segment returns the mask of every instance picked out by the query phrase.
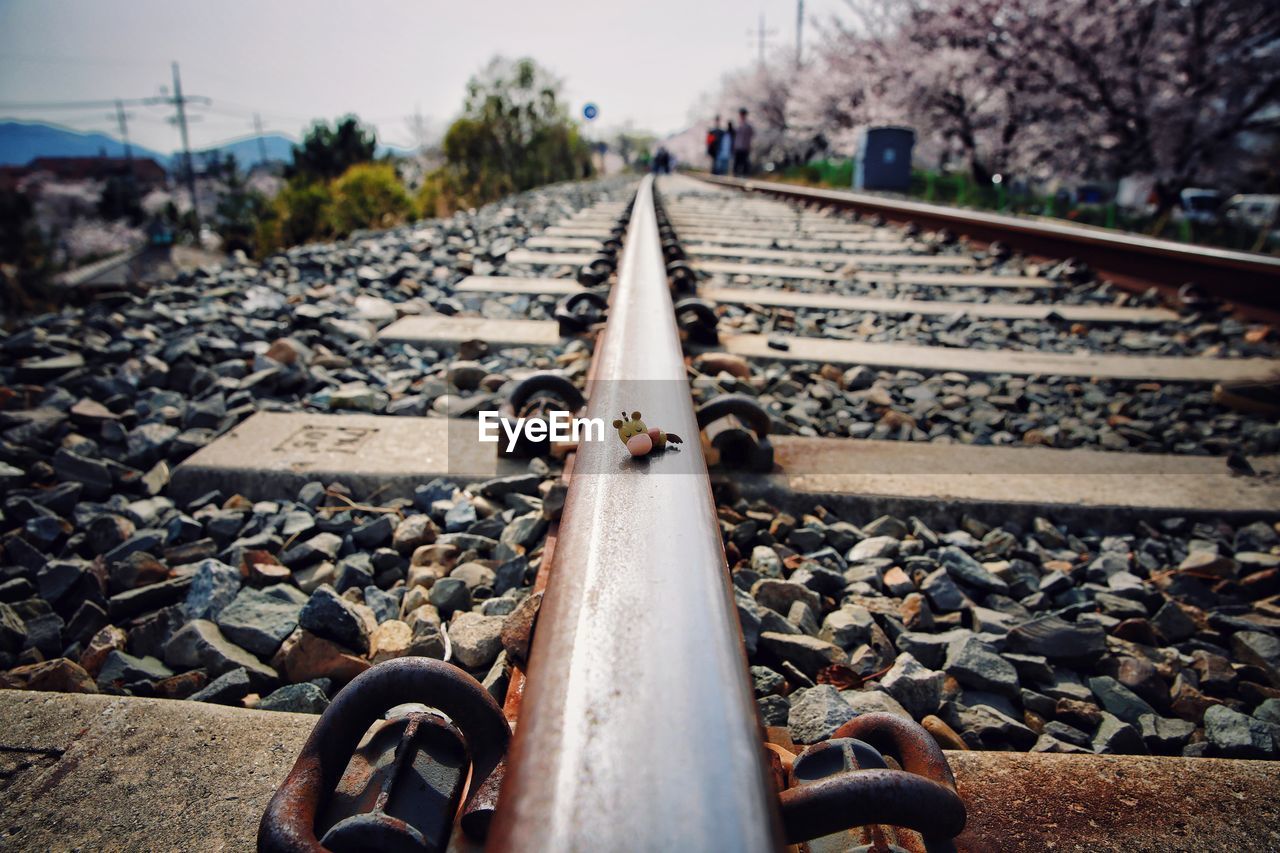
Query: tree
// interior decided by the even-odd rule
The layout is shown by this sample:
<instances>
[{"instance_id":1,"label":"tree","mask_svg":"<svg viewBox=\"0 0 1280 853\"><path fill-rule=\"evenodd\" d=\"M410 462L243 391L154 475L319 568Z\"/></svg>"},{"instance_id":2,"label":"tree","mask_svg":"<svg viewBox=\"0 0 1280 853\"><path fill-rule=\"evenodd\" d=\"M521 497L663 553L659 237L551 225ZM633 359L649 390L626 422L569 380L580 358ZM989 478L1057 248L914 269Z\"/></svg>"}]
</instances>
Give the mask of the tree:
<instances>
[{"instance_id":1,"label":"tree","mask_svg":"<svg viewBox=\"0 0 1280 853\"><path fill-rule=\"evenodd\" d=\"M55 267L52 257L52 247L39 228L31 200L26 194L10 190L0 190L0 308L29 310L52 296L49 283Z\"/></svg>"},{"instance_id":2,"label":"tree","mask_svg":"<svg viewBox=\"0 0 1280 853\"><path fill-rule=\"evenodd\" d=\"M262 213L255 230L255 256L263 257L284 247L333 236L328 213L332 200L332 195L328 184L321 182L304 182L295 180L289 182Z\"/></svg>"},{"instance_id":3,"label":"tree","mask_svg":"<svg viewBox=\"0 0 1280 853\"><path fill-rule=\"evenodd\" d=\"M221 168L225 183L223 191L219 194L215 215L215 226L225 245L225 249L229 252L240 250L250 254L254 253L257 224L264 214L268 204L264 196L250 188L238 167L234 155L228 155Z\"/></svg>"},{"instance_id":4,"label":"tree","mask_svg":"<svg viewBox=\"0 0 1280 853\"><path fill-rule=\"evenodd\" d=\"M1085 158L1067 157L1067 163L1111 179L1137 173L1154 175L1163 205L1169 206L1183 187L1236 169L1236 145L1243 133L1280 133L1280 5L1252 0L1074 0L1065 3L1045 0L984 1L953 6L960 27L984 31L983 58L1001 70L1006 87L1027 90L1057 108L1034 119L1039 122L1051 121L1069 144L1078 144Z\"/></svg>"},{"instance_id":5,"label":"tree","mask_svg":"<svg viewBox=\"0 0 1280 853\"><path fill-rule=\"evenodd\" d=\"M918 129L917 155L944 168L962 168L984 183L997 171L1043 180L1051 178L1116 180L1136 173L1154 176L1164 207L1173 203L1180 189L1201 182L1225 186L1256 179L1280 131L1280 4L1241 0L846 0L846 16L829 22L814 61L797 73L789 62L727 77L714 104L733 109L735 100L753 103L763 137L804 158L827 142L835 150L851 154L860 128L873 124L906 124Z\"/></svg>"},{"instance_id":6,"label":"tree","mask_svg":"<svg viewBox=\"0 0 1280 853\"><path fill-rule=\"evenodd\" d=\"M112 220L127 219L132 224L137 225L143 220L144 214L141 204L141 198L136 181L132 175L117 175L107 178L103 185L101 196L98 203L98 212L105 219Z\"/></svg>"},{"instance_id":7,"label":"tree","mask_svg":"<svg viewBox=\"0 0 1280 853\"><path fill-rule=\"evenodd\" d=\"M287 177L308 180L331 180L337 178L355 164L371 161L374 157L376 146L376 139L372 131L365 128L353 114L336 121L334 128L324 121L316 121L306 134L301 145L293 147L293 163L287 170Z\"/></svg>"},{"instance_id":8,"label":"tree","mask_svg":"<svg viewBox=\"0 0 1280 853\"><path fill-rule=\"evenodd\" d=\"M615 134L610 146L622 158L624 165L631 166L633 162L646 162L650 159L656 140L653 134L642 131L637 131L628 126Z\"/></svg>"},{"instance_id":9,"label":"tree","mask_svg":"<svg viewBox=\"0 0 1280 853\"><path fill-rule=\"evenodd\" d=\"M446 164L424 182L423 207L434 207L439 200L447 197L462 203L478 204L547 183L581 177L591 171L590 148L580 135L559 98L560 82L528 57L514 61L496 58L468 82L463 115L450 126L442 142Z\"/></svg>"}]
</instances>

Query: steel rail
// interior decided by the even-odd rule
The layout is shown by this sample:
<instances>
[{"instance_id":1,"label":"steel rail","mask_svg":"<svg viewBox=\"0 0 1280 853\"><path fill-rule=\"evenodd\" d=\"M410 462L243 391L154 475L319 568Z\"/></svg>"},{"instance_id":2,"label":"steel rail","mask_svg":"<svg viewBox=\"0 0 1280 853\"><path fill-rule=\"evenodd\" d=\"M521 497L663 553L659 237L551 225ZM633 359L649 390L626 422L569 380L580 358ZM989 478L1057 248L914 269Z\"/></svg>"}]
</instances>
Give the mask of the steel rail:
<instances>
[{"instance_id":1,"label":"steel rail","mask_svg":"<svg viewBox=\"0 0 1280 853\"><path fill-rule=\"evenodd\" d=\"M680 449L632 460L615 436L580 446L561 522L554 561L534 636L526 692L488 847L493 850L772 850L783 844L777 799L767 779L761 735L705 461L700 444L655 218L652 177L646 177L639 188L611 301L609 321L597 346L587 414L609 422L622 412L641 411L648 423L686 438Z\"/></svg>"},{"instance_id":2,"label":"steel rail","mask_svg":"<svg viewBox=\"0 0 1280 853\"><path fill-rule=\"evenodd\" d=\"M1194 282L1210 295L1236 303L1241 310L1272 321L1280 320L1280 257L1186 244L1110 230L994 214L847 191L805 187L774 182L695 174L698 179L712 184L763 193L802 202L828 204L866 214L878 214L895 223L913 222L929 230L946 228L979 243L1003 242L1031 256L1052 259L1077 258L1089 264L1101 276L1128 290L1144 290L1153 286L1169 294L1185 283Z\"/></svg>"}]
</instances>

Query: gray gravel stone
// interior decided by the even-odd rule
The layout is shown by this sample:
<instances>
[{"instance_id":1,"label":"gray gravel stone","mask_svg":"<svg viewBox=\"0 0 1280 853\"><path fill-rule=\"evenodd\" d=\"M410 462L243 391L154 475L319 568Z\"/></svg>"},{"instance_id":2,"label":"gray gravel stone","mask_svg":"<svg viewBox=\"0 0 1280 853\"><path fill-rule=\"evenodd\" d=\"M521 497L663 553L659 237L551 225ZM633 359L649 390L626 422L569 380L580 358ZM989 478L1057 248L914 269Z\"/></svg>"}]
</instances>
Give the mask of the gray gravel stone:
<instances>
[{"instance_id":1,"label":"gray gravel stone","mask_svg":"<svg viewBox=\"0 0 1280 853\"><path fill-rule=\"evenodd\" d=\"M986 592L1007 593L1008 585L960 548L949 546L940 550L938 558L951 577L963 584Z\"/></svg>"},{"instance_id":2,"label":"gray gravel stone","mask_svg":"<svg viewBox=\"0 0 1280 853\"><path fill-rule=\"evenodd\" d=\"M240 591L232 602L223 609L214 620L224 635L236 644L263 658L270 658L289 634L297 627L302 605L291 600L264 590L245 588Z\"/></svg>"},{"instance_id":3,"label":"gray gravel stone","mask_svg":"<svg viewBox=\"0 0 1280 853\"><path fill-rule=\"evenodd\" d=\"M21 650L27 639L27 630L20 616L9 604L0 603L0 652L13 653Z\"/></svg>"},{"instance_id":4,"label":"gray gravel stone","mask_svg":"<svg viewBox=\"0 0 1280 853\"><path fill-rule=\"evenodd\" d=\"M821 600L817 593L802 585L788 581L766 578L756 582L752 587L751 594L759 604L784 616L788 613L792 603L798 601L803 602L816 612L821 610Z\"/></svg>"},{"instance_id":5,"label":"gray gravel stone","mask_svg":"<svg viewBox=\"0 0 1280 853\"><path fill-rule=\"evenodd\" d=\"M839 691L831 685L818 685L811 688L798 690L791 694L789 712L787 723L792 737L797 743L813 743L830 737L838 727L855 716L855 711L844 699Z\"/></svg>"},{"instance_id":6,"label":"gray gravel stone","mask_svg":"<svg viewBox=\"0 0 1280 853\"><path fill-rule=\"evenodd\" d=\"M923 667L910 653L901 653L893 666L880 681L883 689L908 711L917 720L928 714L936 713L940 705L945 674Z\"/></svg>"},{"instance_id":7,"label":"gray gravel stone","mask_svg":"<svg viewBox=\"0 0 1280 853\"><path fill-rule=\"evenodd\" d=\"M784 727L788 725L790 714L790 703L786 697L775 695L768 695L756 699L761 715L764 726Z\"/></svg>"},{"instance_id":8,"label":"gray gravel stone","mask_svg":"<svg viewBox=\"0 0 1280 853\"><path fill-rule=\"evenodd\" d=\"M849 651L866 642L870 635L874 621L869 611L864 607L857 605L846 605L828 614L823 621L818 636L819 638Z\"/></svg>"},{"instance_id":9,"label":"gray gravel stone","mask_svg":"<svg viewBox=\"0 0 1280 853\"><path fill-rule=\"evenodd\" d=\"M948 612L960 610L965 606L967 599L948 573L946 568L940 568L927 575L919 589L924 593L933 609L942 612Z\"/></svg>"},{"instance_id":10,"label":"gray gravel stone","mask_svg":"<svg viewBox=\"0 0 1280 853\"><path fill-rule=\"evenodd\" d=\"M463 578L446 577L436 581L431 588L428 601L440 611L441 615L447 617L458 611L465 611L471 607L472 599L469 587Z\"/></svg>"},{"instance_id":11,"label":"gray gravel stone","mask_svg":"<svg viewBox=\"0 0 1280 853\"><path fill-rule=\"evenodd\" d=\"M1048 735L1056 739L1082 748L1091 752L1092 740L1090 735L1079 729L1056 720L1051 720L1045 723L1043 734Z\"/></svg>"},{"instance_id":12,"label":"gray gravel stone","mask_svg":"<svg viewBox=\"0 0 1280 853\"><path fill-rule=\"evenodd\" d=\"M816 638L798 634L793 635L767 631L760 633L759 644L761 650L781 661L793 664L808 677L814 678L820 670L833 664L846 662L848 656L839 647Z\"/></svg>"},{"instance_id":13,"label":"gray gravel stone","mask_svg":"<svg viewBox=\"0 0 1280 853\"><path fill-rule=\"evenodd\" d=\"M1155 716L1155 710L1141 698L1114 678L1107 676L1089 678L1088 684L1092 692L1098 699L1102 707L1120 719L1135 726L1139 725L1139 719L1144 715Z\"/></svg>"},{"instance_id":14,"label":"gray gravel stone","mask_svg":"<svg viewBox=\"0 0 1280 853\"><path fill-rule=\"evenodd\" d=\"M1044 616L1012 629L1007 638L1008 647L1011 651L1042 656L1049 660L1075 666L1087 667L1097 662L1106 652L1105 630L1099 624L1071 623L1057 616Z\"/></svg>"},{"instance_id":15,"label":"gray gravel stone","mask_svg":"<svg viewBox=\"0 0 1280 853\"><path fill-rule=\"evenodd\" d=\"M872 536L854 545L847 553L846 558L849 562L854 562L886 558L892 558L898 554L899 542L897 538L890 536Z\"/></svg>"},{"instance_id":16,"label":"gray gravel stone","mask_svg":"<svg viewBox=\"0 0 1280 853\"><path fill-rule=\"evenodd\" d=\"M1221 705L1214 705L1206 710L1204 716L1205 735L1217 754L1227 757L1238 758L1271 759L1280 755L1280 726L1243 714Z\"/></svg>"},{"instance_id":17,"label":"gray gravel stone","mask_svg":"<svg viewBox=\"0 0 1280 853\"><path fill-rule=\"evenodd\" d=\"M942 669L949 647L953 642L973 636L973 632L963 628L955 628L946 631L935 633L908 631L899 634L896 641L897 648L902 652L911 654L923 665L931 669Z\"/></svg>"},{"instance_id":18,"label":"gray gravel stone","mask_svg":"<svg viewBox=\"0 0 1280 853\"><path fill-rule=\"evenodd\" d=\"M878 689L844 690L841 695L845 702L859 715L867 713L887 713L906 718L911 718L911 714L895 699L883 690Z\"/></svg>"},{"instance_id":19,"label":"gray gravel stone","mask_svg":"<svg viewBox=\"0 0 1280 853\"><path fill-rule=\"evenodd\" d=\"M174 673L160 661L152 657L137 657L118 650L112 650L105 658L96 680L100 689L106 690L114 685L123 686L138 682L154 682L170 676Z\"/></svg>"},{"instance_id":20,"label":"gray gravel stone","mask_svg":"<svg viewBox=\"0 0 1280 853\"><path fill-rule=\"evenodd\" d=\"M1193 636L1196 631L1196 624L1186 613L1180 605L1173 601L1166 601L1151 619L1152 625L1170 642L1180 642Z\"/></svg>"},{"instance_id":21,"label":"gray gravel stone","mask_svg":"<svg viewBox=\"0 0 1280 853\"><path fill-rule=\"evenodd\" d=\"M1137 727L1145 745L1152 754L1163 755L1179 755L1188 743L1196 728L1195 723L1175 718L1167 718L1152 714L1144 714L1138 718Z\"/></svg>"},{"instance_id":22,"label":"gray gravel stone","mask_svg":"<svg viewBox=\"0 0 1280 853\"><path fill-rule=\"evenodd\" d=\"M259 710L312 714L320 714L328 707L329 701L322 689L314 683L302 682L281 687L261 699L255 707Z\"/></svg>"},{"instance_id":23,"label":"gray gravel stone","mask_svg":"<svg viewBox=\"0 0 1280 853\"><path fill-rule=\"evenodd\" d=\"M236 597L239 590L241 579L238 569L214 559L207 559L199 562L195 568L185 602L185 611L189 619L213 619Z\"/></svg>"},{"instance_id":24,"label":"gray gravel stone","mask_svg":"<svg viewBox=\"0 0 1280 853\"><path fill-rule=\"evenodd\" d=\"M750 671L752 676L754 695L758 698L773 694L781 694L786 686L784 677L771 669L761 666L751 666Z\"/></svg>"},{"instance_id":25,"label":"gray gravel stone","mask_svg":"<svg viewBox=\"0 0 1280 853\"><path fill-rule=\"evenodd\" d=\"M1276 676L1272 679L1280 684L1280 639L1273 635L1259 631L1245 630L1234 634L1231 641L1232 650L1239 660L1268 669Z\"/></svg>"},{"instance_id":26,"label":"gray gravel stone","mask_svg":"<svg viewBox=\"0 0 1280 853\"><path fill-rule=\"evenodd\" d=\"M1038 738L1037 734L1020 721L988 705L976 705L960 709L957 714L961 736L970 747L975 749L1012 748L1026 750L1031 748Z\"/></svg>"},{"instance_id":27,"label":"gray gravel stone","mask_svg":"<svg viewBox=\"0 0 1280 853\"><path fill-rule=\"evenodd\" d=\"M1258 705L1252 714L1255 718L1274 725L1280 725L1280 699L1276 698L1268 698Z\"/></svg>"},{"instance_id":28,"label":"gray gravel stone","mask_svg":"<svg viewBox=\"0 0 1280 853\"><path fill-rule=\"evenodd\" d=\"M1017 672L1013 666L997 654L992 647L973 636L955 640L948 648L944 667L947 673L963 684L1013 697L1019 696L1020 685Z\"/></svg>"},{"instance_id":29,"label":"gray gravel stone","mask_svg":"<svg viewBox=\"0 0 1280 853\"><path fill-rule=\"evenodd\" d=\"M464 612L457 615L448 625L448 632L455 656L459 664L471 670L489 666L502 649L500 635L505 618L497 616L484 616L476 613Z\"/></svg>"},{"instance_id":30,"label":"gray gravel stone","mask_svg":"<svg viewBox=\"0 0 1280 853\"><path fill-rule=\"evenodd\" d=\"M258 686L271 684L279 678L274 669L263 663L247 650L236 645L224 636L216 624L207 620L193 620L174 633L164 647L165 662L170 666L181 669L204 668L213 678L237 668L245 668Z\"/></svg>"},{"instance_id":31,"label":"gray gravel stone","mask_svg":"<svg viewBox=\"0 0 1280 853\"><path fill-rule=\"evenodd\" d=\"M1056 738L1047 732L1041 734L1029 751L1033 753L1085 754L1092 754L1092 750L1073 743Z\"/></svg>"},{"instance_id":32,"label":"gray gravel stone","mask_svg":"<svg viewBox=\"0 0 1280 853\"><path fill-rule=\"evenodd\" d=\"M298 616L298 625L314 634L334 641L363 655L369 651L369 627L351 603L339 596L333 588L323 584L313 592Z\"/></svg>"},{"instance_id":33,"label":"gray gravel stone","mask_svg":"<svg viewBox=\"0 0 1280 853\"><path fill-rule=\"evenodd\" d=\"M1112 714L1104 711L1101 722L1093 737L1093 751L1104 754L1147 754L1147 748L1138 730Z\"/></svg>"},{"instance_id":34,"label":"gray gravel stone","mask_svg":"<svg viewBox=\"0 0 1280 853\"><path fill-rule=\"evenodd\" d=\"M774 578L781 578L783 573L781 560L773 549L767 546L757 545L752 549L750 563L751 569L763 577Z\"/></svg>"},{"instance_id":35,"label":"gray gravel stone","mask_svg":"<svg viewBox=\"0 0 1280 853\"><path fill-rule=\"evenodd\" d=\"M208 683L205 687L188 697L192 701L206 702L215 704L232 705L238 705L253 690L249 674L245 668L237 668L219 676Z\"/></svg>"}]
</instances>

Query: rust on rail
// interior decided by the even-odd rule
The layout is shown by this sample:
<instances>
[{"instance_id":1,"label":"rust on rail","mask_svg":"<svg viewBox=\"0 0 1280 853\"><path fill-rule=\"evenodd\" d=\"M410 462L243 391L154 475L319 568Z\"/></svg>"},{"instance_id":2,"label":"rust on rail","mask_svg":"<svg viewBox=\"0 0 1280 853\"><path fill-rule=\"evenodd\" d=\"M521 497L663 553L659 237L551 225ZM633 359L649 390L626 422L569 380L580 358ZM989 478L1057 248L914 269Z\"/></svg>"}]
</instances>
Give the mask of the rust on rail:
<instances>
[{"instance_id":1,"label":"rust on rail","mask_svg":"<svg viewBox=\"0 0 1280 853\"><path fill-rule=\"evenodd\" d=\"M559 531L554 561L535 632L521 714L488 846L504 850L615 849L776 849L781 843L780 824L760 745L760 731L705 462L698 441L689 439L680 450L633 460L618 441L586 442L579 449ZM598 345L588 392L588 416L611 420L621 410L643 412L647 420L682 436L698 435L657 227L651 177L639 187L610 304L609 322Z\"/></svg>"}]
</instances>

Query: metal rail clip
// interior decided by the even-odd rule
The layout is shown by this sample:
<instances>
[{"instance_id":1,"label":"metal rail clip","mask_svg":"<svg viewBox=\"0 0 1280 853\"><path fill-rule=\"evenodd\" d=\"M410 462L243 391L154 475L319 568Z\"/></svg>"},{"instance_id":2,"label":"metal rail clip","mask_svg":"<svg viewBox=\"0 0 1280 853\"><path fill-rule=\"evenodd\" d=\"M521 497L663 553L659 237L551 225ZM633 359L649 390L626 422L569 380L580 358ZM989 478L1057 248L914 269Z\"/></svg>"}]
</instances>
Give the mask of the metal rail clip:
<instances>
[{"instance_id":1,"label":"metal rail clip","mask_svg":"<svg viewBox=\"0 0 1280 853\"><path fill-rule=\"evenodd\" d=\"M696 413L699 427L719 454L719 462L722 467L762 473L772 472L774 463L774 451L768 436L771 424L768 414L754 398L738 394L723 394L699 406Z\"/></svg>"},{"instance_id":2,"label":"metal rail clip","mask_svg":"<svg viewBox=\"0 0 1280 853\"><path fill-rule=\"evenodd\" d=\"M703 346L716 346L719 342L717 327L718 321L714 308L709 302L698 298L690 297L675 303L674 308L678 324L685 333L689 342Z\"/></svg>"},{"instance_id":3,"label":"metal rail clip","mask_svg":"<svg viewBox=\"0 0 1280 853\"><path fill-rule=\"evenodd\" d=\"M413 657L388 661L370 668L345 687L321 716L287 777L270 801L259 825L258 849L269 853L378 850L432 853L447 848L460 802L464 803L460 820L462 831L480 841L486 836L505 768L505 756L512 732L500 708L481 684L457 667L434 659ZM471 780L463 799L468 772Z\"/></svg>"},{"instance_id":4,"label":"metal rail clip","mask_svg":"<svg viewBox=\"0 0 1280 853\"><path fill-rule=\"evenodd\" d=\"M796 758L791 771L791 786L779 795L786 842L803 845L811 853L865 849L882 850L923 850L929 853L950 853L955 850L952 839L965 829L966 809L955 788L955 779L941 750L925 729L913 721L886 713L866 713L842 725L829 740L810 746ZM904 827L921 833L922 847L904 833L896 833L896 843L878 825ZM849 846L854 840L846 830L868 826L869 847ZM883 755L890 755L902 769L889 769Z\"/></svg>"},{"instance_id":5,"label":"metal rail clip","mask_svg":"<svg viewBox=\"0 0 1280 853\"><path fill-rule=\"evenodd\" d=\"M513 427L519 418L546 420L551 411L568 411L576 415L585 407L586 401L581 391L563 374L552 372L539 372L529 376L519 382L499 408L500 417ZM508 454L505 442L499 442L498 451L501 456L528 459L548 453L551 447L550 440L536 441L530 439L525 431L519 431L515 447Z\"/></svg>"},{"instance_id":6,"label":"metal rail clip","mask_svg":"<svg viewBox=\"0 0 1280 853\"><path fill-rule=\"evenodd\" d=\"M568 295L558 303L554 311L554 316L559 325L559 334L564 338L588 330L591 326L605 321L609 303L605 296L595 291L585 290Z\"/></svg>"}]
</instances>

